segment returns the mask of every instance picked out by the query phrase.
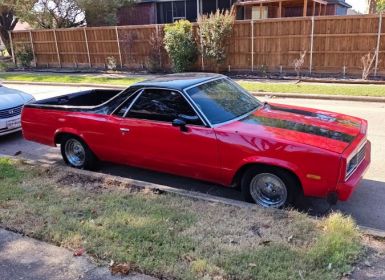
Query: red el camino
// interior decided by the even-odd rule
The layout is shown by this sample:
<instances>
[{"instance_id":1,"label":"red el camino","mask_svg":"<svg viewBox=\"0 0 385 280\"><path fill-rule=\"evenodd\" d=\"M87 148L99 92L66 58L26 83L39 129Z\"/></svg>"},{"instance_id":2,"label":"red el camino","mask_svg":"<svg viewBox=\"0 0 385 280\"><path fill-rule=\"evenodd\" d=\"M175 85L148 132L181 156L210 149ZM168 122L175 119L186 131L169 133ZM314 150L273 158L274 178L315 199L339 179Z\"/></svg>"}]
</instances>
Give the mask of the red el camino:
<instances>
[{"instance_id":1,"label":"red el camino","mask_svg":"<svg viewBox=\"0 0 385 280\"><path fill-rule=\"evenodd\" d=\"M245 200L266 207L283 207L290 204L299 195L327 198L330 203L347 200L360 181L370 162L371 143L367 139L367 122L362 119L336 113L292 106L260 102L225 76L214 74L180 74L166 76L138 83L121 92L112 90L92 90L49 99L25 105L22 115L22 125L24 137L29 140L53 146L60 144L63 158L68 165L76 168L93 169L99 160L145 168L213 182L230 187L240 186Z\"/></svg>"}]
</instances>

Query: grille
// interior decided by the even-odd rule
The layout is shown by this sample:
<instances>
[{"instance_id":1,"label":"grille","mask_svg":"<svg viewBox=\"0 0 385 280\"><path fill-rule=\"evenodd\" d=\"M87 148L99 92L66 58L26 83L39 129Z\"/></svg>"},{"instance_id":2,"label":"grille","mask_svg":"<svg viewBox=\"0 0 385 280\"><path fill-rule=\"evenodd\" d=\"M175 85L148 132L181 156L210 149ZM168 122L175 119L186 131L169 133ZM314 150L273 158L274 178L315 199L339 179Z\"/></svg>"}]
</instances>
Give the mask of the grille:
<instances>
[{"instance_id":1,"label":"grille","mask_svg":"<svg viewBox=\"0 0 385 280\"><path fill-rule=\"evenodd\" d=\"M0 119L4 119L14 117L20 115L23 107L23 105L20 106L3 110L0 110Z\"/></svg>"},{"instance_id":2,"label":"grille","mask_svg":"<svg viewBox=\"0 0 385 280\"><path fill-rule=\"evenodd\" d=\"M346 179L348 179L354 172L362 162L365 158L366 147L366 143L352 158L349 162L347 166L346 175Z\"/></svg>"}]
</instances>

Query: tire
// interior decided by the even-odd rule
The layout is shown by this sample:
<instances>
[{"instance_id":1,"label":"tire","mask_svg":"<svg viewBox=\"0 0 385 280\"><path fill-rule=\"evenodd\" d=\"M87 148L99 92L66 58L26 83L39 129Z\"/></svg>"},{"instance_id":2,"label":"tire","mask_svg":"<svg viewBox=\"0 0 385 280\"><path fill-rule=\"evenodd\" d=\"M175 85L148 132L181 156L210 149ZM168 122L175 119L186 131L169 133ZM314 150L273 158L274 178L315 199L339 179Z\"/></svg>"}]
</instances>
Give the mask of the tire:
<instances>
[{"instance_id":1,"label":"tire","mask_svg":"<svg viewBox=\"0 0 385 280\"><path fill-rule=\"evenodd\" d=\"M270 208L284 208L292 205L297 197L300 193L300 186L298 181L290 172L276 168L262 167L250 167L244 174L241 181L241 187L242 195L245 201L257 204L263 207Z\"/></svg>"},{"instance_id":2,"label":"tire","mask_svg":"<svg viewBox=\"0 0 385 280\"><path fill-rule=\"evenodd\" d=\"M64 161L68 166L79 169L91 170L95 170L98 164L98 160L94 154L89 148L82 140L75 136L68 135L63 137L61 141L61 153Z\"/></svg>"}]
</instances>

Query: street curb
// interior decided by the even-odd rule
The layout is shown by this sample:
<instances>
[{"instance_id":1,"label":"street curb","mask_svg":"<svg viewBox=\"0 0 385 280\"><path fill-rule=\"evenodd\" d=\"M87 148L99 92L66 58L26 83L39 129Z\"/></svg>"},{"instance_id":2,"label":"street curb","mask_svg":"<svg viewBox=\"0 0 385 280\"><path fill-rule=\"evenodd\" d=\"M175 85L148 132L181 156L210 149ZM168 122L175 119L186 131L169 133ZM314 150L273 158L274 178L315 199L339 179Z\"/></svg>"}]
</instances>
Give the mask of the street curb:
<instances>
[{"instance_id":1,"label":"street curb","mask_svg":"<svg viewBox=\"0 0 385 280\"><path fill-rule=\"evenodd\" d=\"M291 93L267 92L250 92L255 96L259 97L280 98L308 99L325 100L349 101L362 102L368 102L385 103L385 97L356 96L350 96L328 95L305 94ZM3 84L8 85L34 85L53 86L76 87L89 87L94 88L115 89L119 89L123 90L129 86L110 85L102 84L73 83L62 83L40 82L34 82L12 81L3 81Z\"/></svg>"},{"instance_id":2,"label":"street curb","mask_svg":"<svg viewBox=\"0 0 385 280\"><path fill-rule=\"evenodd\" d=\"M259 206L249 203L226 198L218 197L213 195L179 189L163 185L132 179L114 175L100 173L91 171L76 169L56 164L52 165L38 160L34 160L0 154L1 157L17 160L22 160L22 162L30 165L47 166L53 166L62 168L69 173L91 177L97 179L101 179L109 181L118 182L145 190L150 190L154 192L164 192L182 196L187 198L206 201L212 203L217 203L240 208L246 209L259 208ZM363 226L358 226L363 234L383 239L385 236L385 231Z\"/></svg>"}]
</instances>

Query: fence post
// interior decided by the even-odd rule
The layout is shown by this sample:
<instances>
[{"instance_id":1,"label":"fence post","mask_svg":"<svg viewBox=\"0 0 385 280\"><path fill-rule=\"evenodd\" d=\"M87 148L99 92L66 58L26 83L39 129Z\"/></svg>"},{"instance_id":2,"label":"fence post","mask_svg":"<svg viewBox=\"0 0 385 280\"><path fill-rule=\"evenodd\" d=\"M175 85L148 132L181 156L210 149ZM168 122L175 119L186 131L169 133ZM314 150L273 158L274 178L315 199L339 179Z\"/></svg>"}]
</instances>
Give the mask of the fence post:
<instances>
[{"instance_id":1,"label":"fence post","mask_svg":"<svg viewBox=\"0 0 385 280\"><path fill-rule=\"evenodd\" d=\"M16 66L16 60L14 50L12 36L12 32L10 31L8 31L9 36L10 40L11 53L13 62Z\"/></svg>"},{"instance_id":2,"label":"fence post","mask_svg":"<svg viewBox=\"0 0 385 280\"><path fill-rule=\"evenodd\" d=\"M35 68L37 65L37 61L36 57L35 52L33 41L32 33L33 32L29 31L30 42L33 55L33 57L35 64Z\"/></svg>"},{"instance_id":3,"label":"fence post","mask_svg":"<svg viewBox=\"0 0 385 280\"><path fill-rule=\"evenodd\" d=\"M58 45L56 34L56 30L54 29L53 31L55 43L57 55L58 61L60 68L62 68L62 66L60 56Z\"/></svg>"},{"instance_id":4,"label":"fence post","mask_svg":"<svg viewBox=\"0 0 385 280\"><path fill-rule=\"evenodd\" d=\"M375 78L377 76L379 60L379 53L381 41L382 22L382 13L380 13L379 16L379 25L377 37L376 54L375 52L376 57L375 64L374 74Z\"/></svg>"},{"instance_id":5,"label":"fence post","mask_svg":"<svg viewBox=\"0 0 385 280\"><path fill-rule=\"evenodd\" d=\"M159 47L158 48L159 61L161 69L163 67L162 52L161 48ZM156 24L156 44L159 44L160 37L159 28L159 24Z\"/></svg>"},{"instance_id":6,"label":"fence post","mask_svg":"<svg viewBox=\"0 0 385 280\"><path fill-rule=\"evenodd\" d=\"M89 67L92 68L92 66L90 54L88 40L87 35L86 28L83 28L85 40L86 45L87 55L88 59Z\"/></svg>"},{"instance_id":7,"label":"fence post","mask_svg":"<svg viewBox=\"0 0 385 280\"><path fill-rule=\"evenodd\" d=\"M315 20L314 16L312 16L311 21L311 33L310 50L310 54L309 71L310 75L312 74L313 62L313 54L314 38L314 32Z\"/></svg>"},{"instance_id":8,"label":"fence post","mask_svg":"<svg viewBox=\"0 0 385 280\"><path fill-rule=\"evenodd\" d=\"M254 20L251 20L251 70L253 73L254 69Z\"/></svg>"},{"instance_id":9,"label":"fence post","mask_svg":"<svg viewBox=\"0 0 385 280\"><path fill-rule=\"evenodd\" d=\"M117 26L115 26L116 37L117 41L118 50L119 54L120 64L121 68L123 68L123 64L121 51L120 42L118 30Z\"/></svg>"}]
</instances>

